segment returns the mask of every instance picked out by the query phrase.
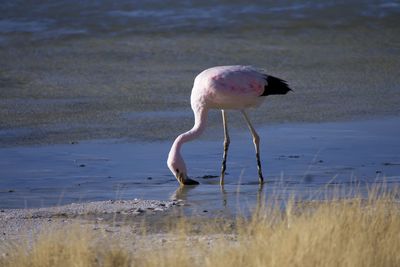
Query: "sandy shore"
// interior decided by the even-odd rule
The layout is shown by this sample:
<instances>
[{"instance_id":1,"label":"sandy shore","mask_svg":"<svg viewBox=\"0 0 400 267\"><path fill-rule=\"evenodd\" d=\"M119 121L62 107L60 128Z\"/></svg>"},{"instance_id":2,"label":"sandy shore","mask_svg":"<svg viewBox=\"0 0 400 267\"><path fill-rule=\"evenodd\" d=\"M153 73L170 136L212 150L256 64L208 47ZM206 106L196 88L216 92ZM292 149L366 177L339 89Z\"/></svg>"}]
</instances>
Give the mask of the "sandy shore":
<instances>
[{"instance_id":1,"label":"sandy shore","mask_svg":"<svg viewBox=\"0 0 400 267\"><path fill-rule=\"evenodd\" d=\"M57 232L67 234L71 231L84 232L95 242L99 244L115 244L133 253L138 250L143 251L147 250L151 251L168 246L190 247L194 244L212 247L219 239L235 243L237 237L233 234L215 232L206 234L196 231L182 238L179 234L171 230L176 229L177 218L181 218L178 209L186 204L182 200L173 201L137 200L101 201L45 208L29 209L10 209L0 210L0 255L7 256L7 252L13 244L24 244L30 246L37 238L46 234ZM200 228L203 220L197 217L194 222Z\"/></svg>"},{"instance_id":2,"label":"sandy shore","mask_svg":"<svg viewBox=\"0 0 400 267\"><path fill-rule=\"evenodd\" d=\"M36 234L50 230L59 230L71 226L80 226L87 227L88 231L101 232L113 236L117 235L119 240L125 241L134 240L133 236L143 230L142 222L154 226L164 218L173 212L174 208L185 204L180 200L168 201L146 200L134 199L136 200L100 201L76 204L78 203L55 207L28 209L8 209L0 210L0 227L1 231L0 240L3 245L9 245L11 241L31 240ZM159 240L162 235L156 231L154 237L149 237L149 243L152 239ZM152 229L152 227L146 227L146 229Z\"/></svg>"}]
</instances>

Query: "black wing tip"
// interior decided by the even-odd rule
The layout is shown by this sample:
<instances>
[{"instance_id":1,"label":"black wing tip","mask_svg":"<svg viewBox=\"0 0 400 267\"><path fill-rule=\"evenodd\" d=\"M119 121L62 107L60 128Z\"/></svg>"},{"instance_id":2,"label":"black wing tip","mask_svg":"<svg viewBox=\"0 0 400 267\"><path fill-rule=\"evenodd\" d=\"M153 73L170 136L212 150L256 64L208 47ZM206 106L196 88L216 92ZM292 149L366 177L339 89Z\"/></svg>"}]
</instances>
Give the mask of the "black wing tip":
<instances>
[{"instance_id":1,"label":"black wing tip","mask_svg":"<svg viewBox=\"0 0 400 267\"><path fill-rule=\"evenodd\" d=\"M264 88L264 92L263 92L262 96L272 95L276 95L278 94L282 95L286 94L290 91L293 91L285 80L272 76L267 75L266 74L265 79L267 83Z\"/></svg>"}]
</instances>

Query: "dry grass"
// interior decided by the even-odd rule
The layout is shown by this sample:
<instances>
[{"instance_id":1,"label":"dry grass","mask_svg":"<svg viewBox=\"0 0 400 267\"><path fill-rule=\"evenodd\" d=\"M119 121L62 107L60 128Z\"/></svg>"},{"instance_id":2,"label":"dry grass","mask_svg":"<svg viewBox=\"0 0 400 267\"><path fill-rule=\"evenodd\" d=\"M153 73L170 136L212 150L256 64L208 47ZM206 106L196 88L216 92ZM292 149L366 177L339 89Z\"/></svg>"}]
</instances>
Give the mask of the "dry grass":
<instances>
[{"instance_id":1,"label":"dry grass","mask_svg":"<svg viewBox=\"0 0 400 267\"><path fill-rule=\"evenodd\" d=\"M213 221L206 226L196 227L196 223L183 219L167 234L174 237L173 242L153 246L151 242L134 250L129 250L116 240L101 240L79 227L72 229L41 234L33 244L22 244L16 245L0 258L1 266L146 266L323 266L400 266L400 212L396 194L383 194L371 193L367 199L358 198L312 203L290 201L284 212L275 205L254 211L253 216L248 219L238 219L232 224ZM135 235L136 240L148 240L152 234ZM211 238L212 242L201 242L199 238L193 240L194 236Z\"/></svg>"}]
</instances>

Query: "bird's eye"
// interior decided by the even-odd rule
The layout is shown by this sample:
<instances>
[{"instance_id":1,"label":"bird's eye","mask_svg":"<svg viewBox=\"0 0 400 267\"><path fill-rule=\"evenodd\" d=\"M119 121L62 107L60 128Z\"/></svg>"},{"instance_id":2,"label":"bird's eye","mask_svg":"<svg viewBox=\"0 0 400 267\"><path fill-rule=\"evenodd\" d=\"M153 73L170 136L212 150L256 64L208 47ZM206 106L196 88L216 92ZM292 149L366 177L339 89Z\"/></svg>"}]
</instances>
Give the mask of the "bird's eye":
<instances>
[{"instance_id":1,"label":"bird's eye","mask_svg":"<svg viewBox=\"0 0 400 267\"><path fill-rule=\"evenodd\" d=\"M176 172L179 173L179 169L176 169Z\"/></svg>"}]
</instances>

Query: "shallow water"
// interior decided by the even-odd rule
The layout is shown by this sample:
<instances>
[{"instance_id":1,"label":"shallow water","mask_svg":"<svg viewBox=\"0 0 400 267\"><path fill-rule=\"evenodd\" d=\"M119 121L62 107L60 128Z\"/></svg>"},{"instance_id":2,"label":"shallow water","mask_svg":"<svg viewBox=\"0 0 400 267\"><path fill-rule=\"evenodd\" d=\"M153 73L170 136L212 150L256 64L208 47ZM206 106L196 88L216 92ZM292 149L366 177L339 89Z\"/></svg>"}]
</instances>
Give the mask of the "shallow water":
<instances>
[{"instance_id":1,"label":"shallow water","mask_svg":"<svg viewBox=\"0 0 400 267\"><path fill-rule=\"evenodd\" d=\"M374 183L385 183L391 188L400 182L400 118L386 118L353 122L309 124L277 124L262 127L258 130L262 141L261 151L264 174L267 182L262 189L258 184L254 151L249 133L235 130L231 133L231 145L228 158L226 184L222 190L219 185L219 173L222 155L222 140L196 140L184 146L183 153L191 177L196 179L202 184L194 187L180 188L166 166L166 159L171 142L127 142L123 140L97 140L72 144L66 144L39 146L24 146L0 149L0 208L15 208L51 206L75 202L98 200L143 198L148 199L164 199L175 198L187 200L188 206L184 208L189 213L206 211L209 215L224 212L236 212L238 208L252 207L262 198L286 199L291 195L295 195L298 199L313 200L325 197L336 189L349 190L358 186L363 193Z\"/></svg>"}]
</instances>

